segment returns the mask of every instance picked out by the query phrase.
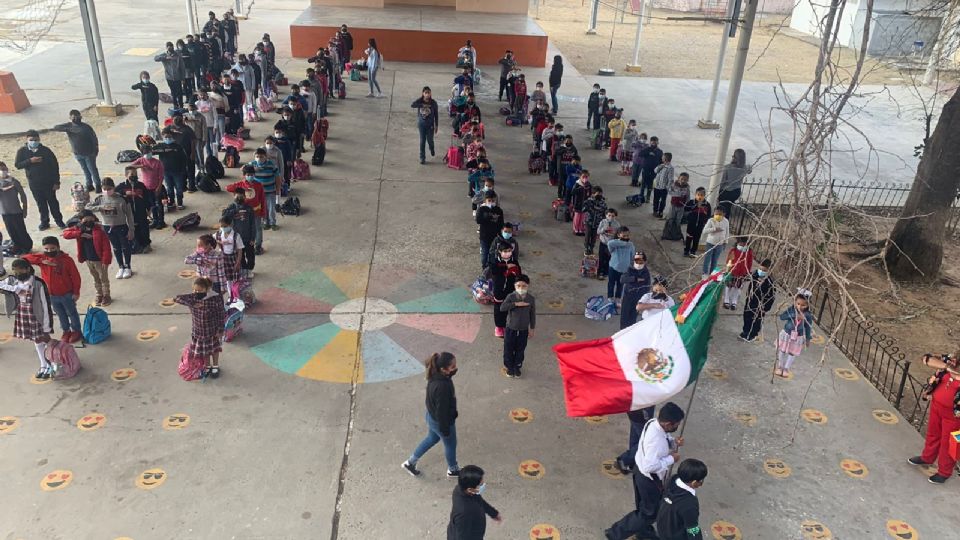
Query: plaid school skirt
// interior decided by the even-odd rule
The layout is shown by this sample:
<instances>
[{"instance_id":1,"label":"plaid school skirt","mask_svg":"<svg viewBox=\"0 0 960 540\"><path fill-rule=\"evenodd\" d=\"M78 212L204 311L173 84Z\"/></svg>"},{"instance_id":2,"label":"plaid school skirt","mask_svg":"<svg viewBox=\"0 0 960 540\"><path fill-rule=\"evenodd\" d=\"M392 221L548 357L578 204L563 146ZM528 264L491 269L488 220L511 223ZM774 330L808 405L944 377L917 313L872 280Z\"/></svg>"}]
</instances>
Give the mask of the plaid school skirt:
<instances>
[{"instance_id":1,"label":"plaid school skirt","mask_svg":"<svg viewBox=\"0 0 960 540\"><path fill-rule=\"evenodd\" d=\"M223 254L223 259L225 279L229 282L237 281L240 277L238 262L239 256L239 251L235 250L233 254ZM227 284L223 284L223 287L226 288Z\"/></svg>"},{"instance_id":2,"label":"plaid school skirt","mask_svg":"<svg viewBox=\"0 0 960 540\"><path fill-rule=\"evenodd\" d=\"M32 290L27 292L25 296L20 296L17 310L14 321L14 329L13 333L14 337L35 342L45 338L47 335L43 330L41 322L35 317L32 306Z\"/></svg>"}]
</instances>

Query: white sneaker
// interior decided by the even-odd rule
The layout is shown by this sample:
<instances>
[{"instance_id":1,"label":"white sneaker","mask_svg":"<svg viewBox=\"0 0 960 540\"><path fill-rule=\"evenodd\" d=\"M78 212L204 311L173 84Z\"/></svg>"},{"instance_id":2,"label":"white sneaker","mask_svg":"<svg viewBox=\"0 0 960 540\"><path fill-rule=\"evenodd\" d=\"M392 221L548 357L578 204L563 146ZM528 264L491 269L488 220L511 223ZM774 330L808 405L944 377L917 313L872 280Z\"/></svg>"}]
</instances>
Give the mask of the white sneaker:
<instances>
[{"instance_id":1,"label":"white sneaker","mask_svg":"<svg viewBox=\"0 0 960 540\"><path fill-rule=\"evenodd\" d=\"M125 278L124 273L124 269L122 268L120 268L117 273L115 277L117 279L123 279Z\"/></svg>"},{"instance_id":2,"label":"white sneaker","mask_svg":"<svg viewBox=\"0 0 960 540\"><path fill-rule=\"evenodd\" d=\"M476 210L473 210L472 213L473 217L476 217Z\"/></svg>"},{"instance_id":3,"label":"white sneaker","mask_svg":"<svg viewBox=\"0 0 960 540\"><path fill-rule=\"evenodd\" d=\"M132 271L130 268L126 268L124 269L123 270L123 279L128 279L132 277Z\"/></svg>"}]
</instances>

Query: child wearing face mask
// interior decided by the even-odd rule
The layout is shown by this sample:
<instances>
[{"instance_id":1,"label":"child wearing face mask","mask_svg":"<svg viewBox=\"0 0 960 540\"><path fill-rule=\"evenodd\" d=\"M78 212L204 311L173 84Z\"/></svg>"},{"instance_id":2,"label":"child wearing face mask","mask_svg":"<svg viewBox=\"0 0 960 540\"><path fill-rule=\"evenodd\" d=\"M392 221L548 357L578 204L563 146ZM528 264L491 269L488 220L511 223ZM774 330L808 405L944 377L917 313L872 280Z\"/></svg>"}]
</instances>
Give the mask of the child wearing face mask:
<instances>
[{"instance_id":1,"label":"child wearing face mask","mask_svg":"<svg viewBox=\"0 0 960 540\"><path fill-rule=\"evenodd\" d=\"M240 255L244 245L244 240L240 234L232 227L234 223L232 218L227 216L222 216L219 222L220 229L213 235L223 255L224 275L226 283L226 289L231 301L236 299L232 297L233 283L240 279Z\"/></svg>"},{"instance_id":2,"label":"child wearing face mask","mask_svg":"<svg viewBox=\"0 0 960 540\"><path fill-rule=\"evenodd\" d=\"M235 231L238 240L234 242L239 264L239 275L248 279L253 278L253 271L255 264L256 249L255 242L257 231L257 220L253 208L245 204L246 198L245 189L236 186L233 190L235 200L223 211L221 221L221 228L225 223Z\"/></svg>"},{"instance_id":3,"label":"child wearing face mask","mask_svg":"<svg viewBox=\"0 0 960 540\"><path fill-rule=\"evenodd\" d=\"M148 214L153 205L153 194L137 177L137 169L133 166L128 166L124 168L125 180L116 187L116 193L125 198L133 213L134 225L134 238L132 250L134 254L143 254L151 252L150 226L148 218Z\"/></svg>"},{"instance_id":4,"label":"child wearing face mask","mask_svg":"<svg viewBox=\"0 0 960 540\"><path fill-rule=\"evenodd\" d=\"M763 316L773 308L776 293L774 280L770 273L773 262L769 259L764 259L750 277L746 306L743 313L743 330L739 336L744 342L754 342L762 329Z\"/></svg>"},{"instance_id":5,"label":"child wearing face mask","mask_svg":"<svg viewBox=\"0 0 960 540\"><path fill-rule=\"evenodd\" d=\"M513 224L509 222L505 222L501 231L500 235L495 238L491 244L488 265L496 263L499 253L507 248L512 248L513 252L512 256L509 262L519 264L519 248L518 243L514 235L514 228Z\"/></svg>"},{"instance_id":6,"label":"child wearing face mask","mask_svg":"<svg viewBox=\"0 0 960 540\"><path fill-rule=\"evenodd\" d=\"M584 204L592 193L592 187L589 181L589 171L583 170L578 180L574 185L570 194L570 207L573 212L573 221L572 226L573 234L577 236L585 236L586 232L586 215L584 211Z\"/></svg>"},{"instance_id":7,"label":"child wearing face mask","mask_svg":"<svg viewBox=\"0 0 960 540\"><path fill-rule=\"evenodd\" d=\"M622 284L620 280L621 275L627 271L636 253L636 249L634 245L630 240L630 229L625 226L621 226L616 232L616 237L608 241L607 246L611 255L608 270L608 275L607 296L609 300L615 302L619 307L622 290Z\"/></svg>"},{"instance_id":8,"label":"child wearing face mask","mask_svg":"<svg viewBox=\"0 0 960 540\"><path fill-rule=\"evenodd\" d=\"M497 194L493 191L488 191L484 196L484 203L477 211L475 220L479 227L478 233L480 245L480 253L481 267L486 268L488 263L489 251L492 242L500 232L504 224L504 216L503 211L497 204Z\"/></svg>"},{"instance_id":9,"label":"child wearing face mask","mask_svg":"<svg viewBox=\"0 0 960 540\"><path fill-rule=\"evenodd\" d=\"M94 305L98 307L111 305L112 301L110 292L109 267L112 261L111 245L109 237L103 228L98 222L94 213L88 210L82 210L80 214L80 226L67 228L62 234L65 239L77 239L77 259L79 263L85 264L94 280L96 294Z\"/></svg>"},{"instance_id":10,"label":"child wearing face mask","mask_svg":"<svg viewBox=\"0 0 960 540\"><path fill-rule=\"evenodd\" d=\"M138 177L146 189L145 195L149 203L152 216L150 227L158 230L166 227L165 220L164 204L162 195L165 170L163 164L153 153L152 148L155 143L151 140L146 142L142 149L143 155L129 165L138 171Z\"/></svg>"},{"instance_id":11,"label":"child wearing face mask","mask_svg":"<svg viewBox=\"0 0 960 540\"><path fill-rule=\"evenodd\" d=\"M651 287L651 274L646 265L647 260L644 252L638 251L634 256L632 266L620 277L623 288L623 297L620 321L620 329L624 329L636 323L639 314L636 307L641 298L649 292Z\"/></svg>"},{"instance_id":12,"label":"child wearing face mask","mask_svg":"<svg viewBox=\"0 0 960 540\"><path fill-rule=\"evenodd\" d=\"M248 239L254 241L254 255L263 255L262 242L262 223L266 215L266 200L262 185L255 179L255 168L251 165L246 165L242 168L241 175L242 180L227 186L227 191L234 194L234 201L224 213L230 212L235 216L241 206L245 206L253 210L254 234ZM248 277L252 277L252 265L250 271Z\"/></svg>"},{"instance_id":13,"label":"child wearing face mask","mask_svg":"<svg viewBox=\"0 0 960 540\"><path fill-rule=\"evenodd\" d=\"M706 224L712 214L710 203L706 201L706 189L702 187L698 187L695 192L694 199L688 201L684 206L683 211L687 221L686 236L684 246L684 257L695 258L699 245L699 240Z\"/></svg>"},{"instance_id":14,"label":"child wearing face mask","mask_svg":"<svg viewBox=\"0 0 960 540\"><path fill-rule=\"evenodd\" d=\"M210 280L212 289L215 293L222 294L225 290L226 285L225 262L223 253L218 247L217 240L211 235L205 234L198 237L196 250L184 258L184 264L196 264L196 271L199 276ZM221 310L223 308L221 299Z\"/></svg>"},{"instance_id":15,"label":"child wearing face mask","mask_svg":"<svg viewBox=\"0 0 960 540\"><path fill-rule=\"evenodd\" d=\"M665 278L661 276L657 276L653 279L651 291L642 296L636 306L636 310L640 315L641 320L654 315L666 309L672 308L675 304L674 299L667 294L667 282Z\"/></svg>"},{"instance_id":16,"label":"child wearing face mask","mask_svg":"<svg viewBox=\"0 0 960 540\"><path fill-rule=\"evenodd\" d=\"M617 218L618 214L617 210L609 207L606 212L605 217L599 224L596 229L600 240L598 272L597 279L605 279L608 273L610 257L610 252L607 245L610 240L614 238L617 231L621 225Z\"/></svg>"},{"instance_id":17,"label":"child wearing face mask","mask_svg":"<svg viewBox=\"0 0 960 540\"><path fill-rule=\"evenodd\" d=\"M186 306L190 309L192 321L191 340L187 346L189 355L205 359L204 377L218 378L220 374L219 355L222 350L222 340L225 321L225 312L221 296L214 290L213 285L207 277L198 277L193 284L193 293L179 295L173 300L177 303Z\"/></svg>"},{"instance_id":18,"label":"child wearing face mask","mask_svg":"<svg viewBox=\"0 0 960 540\"><path fill-rule=\"evenodd\" d=\"M14 316L13 337L33 342L40 362L40 368L35 376L39 379L48 379L53 375L52 367L45 357L45 351L53 329L52 313L50 295L45 282L40 278L35 276L31 264L23 259L15 259L11 265L12 275L0 281L0 290L3 294L5 302L5 315Z\"/></svg>"},{"instance_id":19,"label":"child wearing face mask","mask_svg":"<svg viewBox=\"0 0 960 540\"><path fill-rule=\"evenodd\" d=\"M114 180L108 176L102 179L103 192L93 201L87 205L86 209L91 211L100 213L104 228L110 239L119 268L116 279L127 279L132 276L131 261L135 225L131 208L124 197L116 192Z\"/></svg>"},{"instance_id":20,"label":"child wearing face mask","mask_svg":"<svg viewBox=\"0 0 960 540\"><path fill-rule=\"evenodd\" d=\"M515 262L512 248L508 246L501 246L501 250L497 252L494 261L486 268L485 273L493 282L495 337L504 338L507 319L507 311L503 311L502 304L507 295L513 291L516 279L522 274L521 266Z\"/></svg>"},{"instance_id":21,"label":"child wearing face mask","mask_svg":"<svg viewBox=\"0 0 960 540\"><path fill-rule=\"evenodd\" d=\"M64 334L60 339L68 343L75 343L82 339L82 329L76 303L80 295L81 279L75 263L69 255L61 251L59 241L56 237L49 236L42 239L43 253L28 253L22 257L32 265L36 265L40 267L43 282L47 285L51 303L54 310L57 314Z\"/></svg>"},{"instance_id":22,"label":"child wearing face mask","mask_svg":"<svg viewBox=\"0 0 960 540\"><path fill-rule=\"evenodd\" d=\"M520 378L524 357L524 353L528 339L534 336L536 321L536 305L534 296L528 292L530 280L525 274L520 274L516 279L514 285L514 291L506 296L499 309L507 314L504 339L503 360L507 378Z\"/></svg>"},{"instance_id":23,"label":"child wearing face mask","mask_svg":"<svg viewBox=\"0 0 960 540\"><path fill-rule=\"evenodd\" d=\"M648 138L646 133L639 133L636 140L633 143L630 148L632 156L631 163L631 187L640 187L640 176L644 166L644 151L648 145Z\"/></svg>"},{"instance_id":24,"label":"child wearing face mask","mask_svg":"<svg viewBox=\"0 0 960 540\"><path fill-rule=\"evenodd\" d=\"M726 268L728 272L728 277L725 283L723 307L730 310L736 310L743 283L750 275L753 263L753 251L747 244L747 238L742 236L736 238L736 245L729 250L726 261Z\"/></svg>"},{"instance_id":25,"label":"child wearing face mask","mask_svg":"<svg viewBox=\"0 0 960 540\"><path fill-rule=\"evenodd\" d=\"M608 121L608 128L610 140L610 144L609 161L617 161L617 153L626 128L626 124L622 118L622 112L618 110L614 113L614 117Z\"/></svg>"},{"instance_id":26,"label":"child wearing face mask","mask_svg":"<svg viewBox=\"0 0 960 540\"><path fill-rule=\"evenodd\" d=\"M586 129L591 130L591 124L594 124L594 129L596 129L596 118L600 105L600 93L601 89L599 84L594 84L591 92L587 100L587 106L588 110L587 115L587 122Z\"/></svg>"},{"instance_id":27,"label":"child wearing face mask","mask_svg":"<svg viewBox=\"0 0 960 540\"><path fill-rule=\"evenodd\" d=\"M28 200L21 183L10 175L6 164L0 161L0 213L7 233L14 247L13 252L18 253L28 253L32 250L33 242L25 226L25 221L28 205ZM0 277L5 273L2 263L2 253L0 253Z\"/></svg>"},{"instance_id":28,"label":"child wearing face mask","mask_svg":"<svg viewBox=\"0 0 960 540\"><path fill-rule=\"evenodd\" d=\"M484 203L486 193L494 190L495 186L495 179L490 168L488 163L480 163L482 167L471 173L468 179L470 185L469 189L472 194L471 203L474 218L476 216L477 208Z\"/></svg>"},{"instance_id":29,"label":"child wearing face mask","mask_svg":"<svg viewBox=\"0 0 960 540\"><path fill-rule=\"evenodd\" d=\"M778 337L778 361L775 370L775 375L783 377L789 377L792 365L795 360L809 344L812 334L813 317L809 310L809 302L810 292L800 288L794 299L794 305L790 307L780 315L779 319L786 322Z\"/></svg>"},{"instance_id":30,"label":"child wearing face mask","mask_svg":"<svg viewBox=\"0 0 960 540\"><path fill-rule=\"evenodd\" d=\"M703 278L710 274L716 268L723 251L723 249L729 238L729 222L726 218L722 208L718 206L714 211L713 218L707 222L704 228L703 233L706 245L703 266Z\"/></svg>"},{"instance_id":31,"label":"child wearing face mask","mask_svg":"<svg viewBox=\"0 0 960 540\"><path fill-rule=\"evenodd\" d=\"M603 194L603 188L600 186L593 186L591 196L583 204L582 208L585 215L584 224L584 251L588 254L592 254L598 237L597 229L600 223L605 217L607 210L607 204Z\"/></svg>"},{"instance_id":32,"label":"child wearing face mask","mask_svg":"<svg viewBox=\"0 0 960 540\"><path fill-rule=\"evenodd\" d=\"M256 150L255 159L249 165L254 168L254 178L262 187L265 199L266 210L265 222L262 229L268 230L271 229L275 230L279 229L276 223L276 208L279 203L278 197L280 189L280 183L283 179L282 174L278 168L271 160L267 159L265 149L261 148Z\"/></svg>"},{"instance_id":33,"label":"child wearing face mask","mask_svg":"<svg viewBox=\"0 0 960 540\"><path fill-rule=\"evenodd\" d=\"M631 174L632 148L639 135L636 129L636 120L630 119L623 134L621 142L618 149L617 156L620 163L620 170L619 175L626 176Z\"/></svg>"}]
</instances>

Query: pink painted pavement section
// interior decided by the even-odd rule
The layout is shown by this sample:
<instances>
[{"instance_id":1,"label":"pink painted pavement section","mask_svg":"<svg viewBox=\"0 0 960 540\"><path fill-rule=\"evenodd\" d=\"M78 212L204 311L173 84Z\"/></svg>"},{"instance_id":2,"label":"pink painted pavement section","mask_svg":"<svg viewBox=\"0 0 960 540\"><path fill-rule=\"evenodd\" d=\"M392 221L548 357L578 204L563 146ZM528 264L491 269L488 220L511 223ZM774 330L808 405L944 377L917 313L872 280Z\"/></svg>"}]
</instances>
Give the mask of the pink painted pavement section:
<instances>
[{"instance_id":1,"label":"pink painted pavement section","mask_svg":"<svg viewBox=\"0 0 960 540\"><path fill-rule=\"evenodd\" d=\"M257 302L248 312L254 314L293 314L316 313L330 313L332 305L279 288L269 288L261 293L257 293Z\"/></svg>"},{"instance_id":2,"label":"pink painted pavement section","mask_svg":"<svg viewBox=\"0 0 960 540\"><path fill-rule=\"evenodd\" d=\"M395 323L408 327L429 332L441 336L467 343L472 343L476 338L480 328L481 320L480 314L401 314Z\"/></svg>"}]
</instances>

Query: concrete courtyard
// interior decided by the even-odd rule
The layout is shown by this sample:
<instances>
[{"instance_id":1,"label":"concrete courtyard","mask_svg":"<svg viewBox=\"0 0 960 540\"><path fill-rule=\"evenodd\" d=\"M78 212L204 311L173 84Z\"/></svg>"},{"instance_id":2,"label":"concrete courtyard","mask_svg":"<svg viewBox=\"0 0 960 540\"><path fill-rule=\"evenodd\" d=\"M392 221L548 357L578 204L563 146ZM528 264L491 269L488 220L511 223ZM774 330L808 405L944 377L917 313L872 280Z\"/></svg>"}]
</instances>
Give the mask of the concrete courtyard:
<instances>
[{"instance_id":1,"label":"concrete courtyard","mask_svg":"<svg viewBox=\"0 0 960 540\"><path fill-rule=\"evenodd\" d=\"M634 504L629 480L603 466L626 448L627 418L573 419L565 415L561 381L550 347L562 338L588 339L613 334L617 321L595 322L583 318L583 301L606 286L577 276L583 244L549 209L556 190L526 170L530 132L504 126L488 79L479 100L487 128L487 144L507 220L521 222L521 264L541 305L537 335L529 345L523 379L504 379L490 310L473 303L467 289L478 272L476 230L466 195L465 175L440 163L451 129L442 117L436 157L423 166L416 162L416 119L409 105L425 84L443 96L455 72L452 66L391 63L380 77L385 99L365 99L366 83L348 83L348 100L331 103L327 162L294 187L305 213L280 220L280 230L265 232L265 255L257 260L255 288L261 302L249 312L240 338L225 346L220 379L186 384L175 373L180 349L190 336L189 313L162 301L189 290L189 280L179 276L196 235L214 225L227 194L190 194L185 205L203 216L201 231L173 236L169 229L153 233L154 253L133 257L133 279L113 282L112 339L79 351L84 369L72 380L33 384L36 361L32 346L0 334L0 417L13 417L0 425L0 539L295 539L444 538L453 482L446 478L439 447L421 460L422 477L413 479L398 467L424 434L422 360L436 350L458 354L459 461L486 469L487 500L504 513L503 525L489 524L488 539L575 540L596 538ZM934 487L904 459L918 453L923 439L834 348L823 354L822 338L797 362L794 379L770 381L777 324L769 319L760 344L739 342L739 314L723 311L714 330L710 359L693 396L682 454L706 461L711 472L701 491L701 526L715 539L805 539L816 521L831 531L818 539L948 538L958 523L949 512L958 480ZM701 88L678 81L613 78L604 83L646 132L659 134L664 148L697 164L712 160L711 134L695 130ZM628 182L602 152L588 150L580 121L591 79L568 72L560 114L589 168L647 256L654 271L672 276L671 294L677 295L690 279L690 261L679 257L679 246L659 242L661 223L644 210L621 208ZM108 160L139 132L144 117L136 109L101 134L101 174L118 177L121 168ZM257 6L241 37L246 51L264 27L280 41L296 10L266 11ZM83 52L61 45L44 52L77 58L77 82L83 79ZM536 459L546 472L539 480L520 476L519 465ZM39 62L14 68L23 86L44 67ZM144 57L115 71L128 79L153 62ZM747 122L738 125L735 141L757 141ZM283 59L285 71L298 79L306 63ZM270 133L272 121L252 124L254 142ZM675 99L649 105L653 86ZM78 178L79 168L69 156L60 156L65 171ZM511 420L517 407L533 413L526 423ZM144 48L167 38L130 38ZM93 299L84 270L83 306ZM692 388L675 399L686 408ZM35 214L27 226L38 242ZM179 22L157 22L177 33ZM155 484L143 487L145 471Z\"/></svg>"}]
</instances>

